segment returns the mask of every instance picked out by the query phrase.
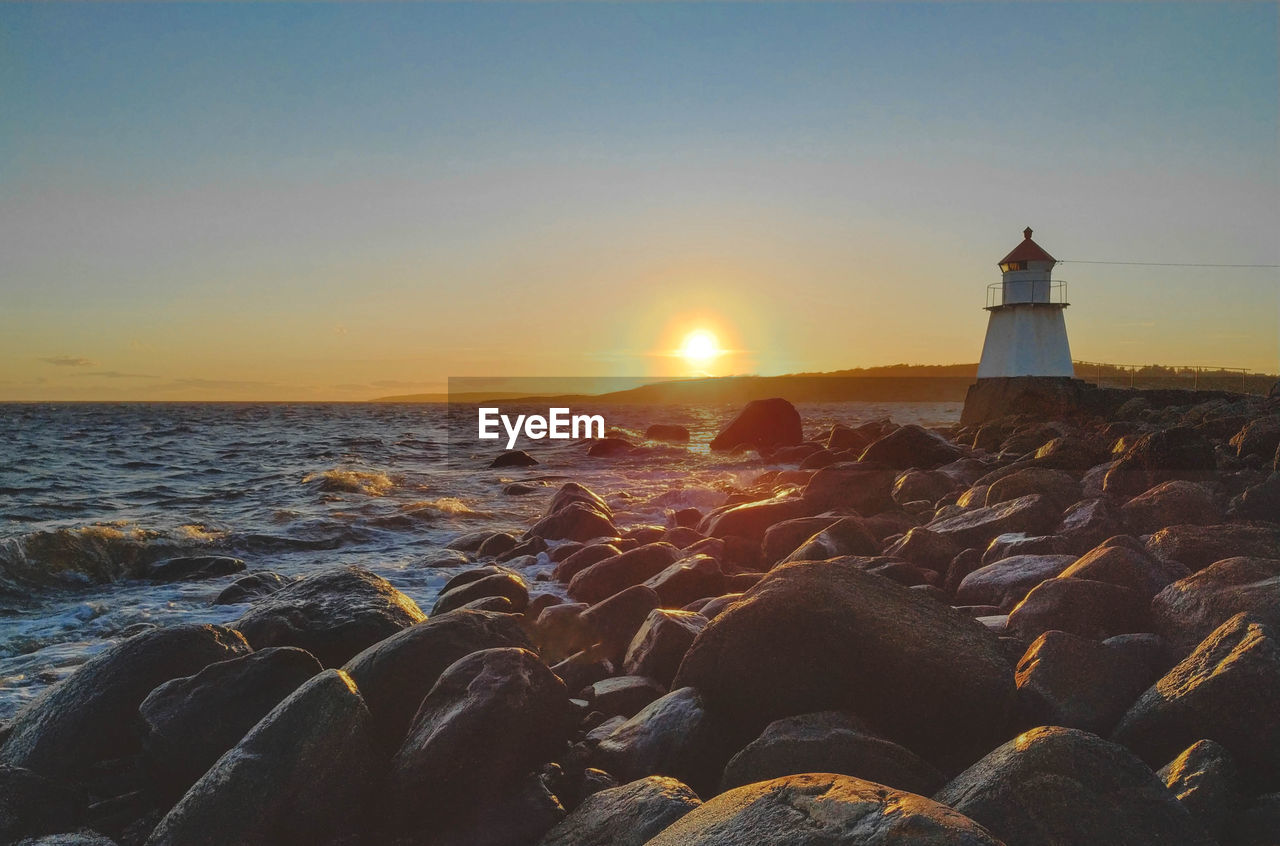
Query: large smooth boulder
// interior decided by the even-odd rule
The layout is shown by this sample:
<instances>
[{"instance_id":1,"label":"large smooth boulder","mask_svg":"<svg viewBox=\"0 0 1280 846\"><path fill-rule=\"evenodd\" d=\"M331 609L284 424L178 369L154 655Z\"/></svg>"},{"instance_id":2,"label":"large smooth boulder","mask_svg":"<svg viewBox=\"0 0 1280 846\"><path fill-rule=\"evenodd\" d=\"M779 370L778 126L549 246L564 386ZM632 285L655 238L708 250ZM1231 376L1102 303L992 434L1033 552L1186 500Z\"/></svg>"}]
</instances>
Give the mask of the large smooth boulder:
<instances>
[{"instance_id":1,"label":"large smooth boulder","mask_svg":"<svg viewBox=\"0 0 1280 846\"><path fill-rule=\"evenodd\" d=\"M1177 562L1159 559L1151 555L1139 541L1127 536L1117 536L1108 539L1084 554L1061 574L1064 578L1076 578L1108 583L1131 589L1148 598L1152 597L1168 585L1187 575L1187 569Z\"/></svg>"},{"instance_id":2,"label":"large smooth boulder","mask_svg":"<svg viewBox=\"0 0 1280 846\"><path fill-rule=\"evenodd\" d=\"M930 795L946 781L939 771L907 749L871 734L853 715L837 712L820 712L781 719L771 723L762 734L739 751L726 765L721 782L721 791L784 776L807 773L837 773L879 783L891 788L921 795Z\"/></svg>"},{"instance_id":3,"label":"large smooth boulder","mask_svg":"<svg viewBox=\"0 0 1280 846\"><path fill-rule=\"evenodd\" d=\"M1236 447L1236 455L1241 458L1253 455L1269 458L1276 454L1280 444L1280 417L1266 416L1249 421L1230 440L1230 445Z\"/></svg>"},{"instance_id":4,"label":"large smooth boulder","mask_svg":"<svg viewBox=\"0 0 1280 846\"><path fill-rule=\"evenodd\" d=\"M595 563L614 556L618 555L621 551L617 545L610 543L596 543L583 546L572 553L559 562L553 572L553 576L556 580L567 583L578 573Z\"/></svg>"},{"instance_id":5,"label":"large smooth boulder","mask_svg":"<svg viewBox=\"0 0 1280 846\"><path fill-rule=\"evenodd\" d=\"M925 595L863 570L867 559L848 558L819 562L795 562L779 566L710 623L695 639L673 684L695 686L718 711L743 730L756 734L769 722L787 716L825 710L850 710L883 735L934 762L970 762L1002 737L1015 695L1012 669L1003 656L996 636L970 617Z\"/></svg>"},{"instance_id":6,"label":"large smooth boulder","mask_svg":"<svg viewBox=\"0 0 1280 846\"><path fill-rule=\"evenodd\" d=\"M658 542L637 547L614 557L604 559L578 572L569 583L567 591L570 597L580 602L597 603L626 588L643 583L663 571L682 557L682 551L668 543Z\"/></svg>"},{"instance_id":7,"label":"large smooth boulder","mask_svg":"<svg viewBox=\"0 0 1280 846\"><path fill-rule=\"evenodd\" d=\"M1147 541L1147 547L1157 557L1181 563L1194 573L1217 561L1233 557L1280 558L1280 528L1271 526L1223 524L1209 526L1183 525L1166 528L1150 536Z\"/></svg>"},{"instance_id":8,"label":"large smooth boulder","mask_svg":"<svg viewBox=\"0 0 1280 846\"><path fill-rule=\"evenodd\" d=\"M1018 687L1019 709L1023 725L1035 726L1050 725L1070 727L1101 734L1108 733L1159 673L1151 671L1148 664L1126 650L1064 632L1055 630L1046 632L1034 641L1018 663L1016 676Z\"/></svg>"},{"instance_id":9,"label":"large smooth boulder","mask_svg":"<svg viewBox=\"0 0 1280 846\"><path fill-rule=\"evenodd\" d=\"M794 406L783 398L770 398L750 401L739 413L710 443L710 449L717 451L726 451L742 446L764 449L801 443L803 438L801 418Z\"/></svg>"},{"instance_id":10,"label":"large smooth boulder","mask_svg":"<svg viewBox=\"0 0 1280 846\"><path fill-rule=\"evenodd\" d=\"M1056 577L1076 561L1075 555L1014 555L979 568L963 578L956 591L956 605L992 605L1007 611L1012 609L1034 588L1044 581Z\"/></svg>"},{"instance_id":11,"label":"large smooth boulder","mask_svg":"<svg viewBox=\"0 0 1280 846\"><path fill-rule=\"evenodd\" d=\"M517 573L503 572L483 576L453 587L442 593L432 607L430 616L442 615L480 599L495 597L503 597L511 601L513 611L520 612L528 606L529 594L528 584Z\"/></svg>"},{"instance_id":12,"label":"large smooth boulder","mask_svg":"<svg viewBox=\"0 0 1280 846\"><path fill-rule=\"evenodd\" d=\"M875 441L866 448L858 459L862 462L880 464L897 470L916 469L931 470L954 461L963 456L964 450L941 436L915 424L908 424L898 428Z\"/></svg>"},{"instance_id":13,"label":"large smooth boulder","mask_svg":"<svg viewBox=\"0 0 1280 846\"><path fill-rule=\"evenodd\" d=\"M584 504L610 519L613 515L605 500L593 491L577 482L567 482L559 488L552 498L547 507L546 514L551 515L574 503Z\"/></svg>"},{"instance_id":14,"label":"large smooth boulder","mask_svg":"<svg viewBox=\"0 0 1280 846\"><path fill-rule=\"evenodd\" d=\"M1229 819L1243 804L1239 774L1231 755L1225 748L1211 740L1202 740L1190 746L1157 773L1160 778L1206 832L1220 839L1228 827Z\"/></svg>"},{"instance_id":15,"label":"large smooth boulder","mask_svg":"<svg viewBox=\"0 0 1280 846\"><path fill-rule=\"evenodd\" d=\"M255 649L277 646L295 646L310 652L326 667L339 667L360 651L427 617L413 600L395 588L383 578L362 567L352 565L331 568L315 573L255 602L233 625Z\"/></svg>"},{"instance_id":16,"label":"large smooth boulder","mask_svg":"<svg viewBox=\"0 0 1280 846\"><path fill-rule=\"evenodd\" d=\"M1273 789L1280 785L1280 692L1280 651L1270 627L1250 621L1242 612L1221 625L1190 654L1143 694L1126 714L1111 736L1154 766L1160 766L1200 739L1211 739L1228 749L1253 787Z\"/></svg>"},{"instance_id":17,"label":"large smooth boulder","mask_svg":"<svg viewBox=\"0 0 1280 846\"><path fill-rule=\"evenodd\" d=\"M692 789L675 779L661 776L650 776L592 794L541 839L539 846L642 846L668 826L702 803Z\"/></svg>"},{"instance_id":18,"label":"large smooth boulder","mask_svg":"<svg viewBox=\"0 0 1280 846\"><path fill-rule=\"evenodd\" d=\"M833 509L850 510L862 515L873 515L894 506L892 491L898 471L883 465L858 462L839 462L818 470L809 480L803 492L803 499L811 513Z\"/></svg>"},{"instance_id":19,"label":"large smooth boulder","mask_svg":"<svg viewBox=\"0 0 1280 846\"><path fill-rule=\"evenodd\" d=\"M376 757L369 729L369 713L352 680L339 670L328 670L318 674L278 705L196 782L160 822L146 842L148 846L275 846L282 843L353 844L365 824L368 804L377 773Z\"/></svg>"},{"instance_id":20,"label":"large smooth boulder","mask_svg":"<svg viewBox=\"0 0 1280 846\"><path fill-rule=\"evenodd\" d=\"M1085 638L1098 640L1121 634L1149 631L1148 599L1143 595L1130 589L1107 583L1083 579L1059 577L1047 580L1036 587L1009 614L1006 632L1029 643L1048 630L1061 630Z\"/></svg>"},{"instance_id":21,"label":"large smooth boulder","mask_svg":"<svg viewBox=\"0 0 1280 846\"><path fill-rule=\"evenodd\" d=\"M697 599L719 596L723 591L726 579L718 561L713 556L699 554L681 558L644 583L658 595L662 608L680 608Z\"/></svg>"},{"instance_id":22,"label":"large smooth boulder","mask_svg":"<svg viewBox=\"0 0 1280 846\"><path fill-rule=\"evenodd\" d=\"M1186 654L1224 622L1239 612L1247 612L1251 620L1269 625L1273 630L1280 630L1280 558L1256 558L1236 557L1222 560L1165 587L1151 602L1153 628L1173 645L1179 656Z\"/></svg>"},{"instance_id":23,"label":"large smooth boulder","mask_svg":"<svg viewBox=\"0 0 1280 846\"><path fill-rule=\"evenodd\" d=\"M783 559L783 562L807 560L821 560L846 555L875 556L881 553L881 545L865 527L862 519L858 517L845 517L810 537Z\"/></svg>"},{"instance_id":24,"label":"large smooth boulder","mask_svg":"<svg viewBox=\"0 0 1280 846\"><path fill-rule=\"evenodd\" d=\"M887 557L898 558L920 567L945 573L950 563L962 550L952 539L938 534L924 527L914 527L883 551Z\"/></svg>"},{"instance_id":25,"label":"large smooth boulder","mask_svg":"<svg viewBox=\"0 0 1280 846\"><path fill-rule=\"evenodd\" d=\"M1280 521L1280 472L1272 472L1266 479L1248 487L1231 500L1228 512L1233 519L1266 521L1274 523Z\"/></svg>"},{"instance_id":26,"label":"large smooth boulder","mask_svg":"<svg viewBox=\"0 0 1280 846\"><path fill-rule=\"evenodd\" d=\"M998 535L1009 533L1022 533L1030 535L1044 535L1053 531L1060 519L1060 512L1049 498L1041 494L1031 494L994 505L976 508L948 517L937 519L927 524L926 528L951 540L962 548L974 547L981 550Z\"/></svg>"},{"instance_id":27,"label":"large smooth boulder","mask_svg":"<svg viewBox=\"0 0 1280 846\"><path fill-rule=\"evenodd\" d=\"M687 814L649 842L647 846L742 846L746 844L767 844L771 846L1004 846L981 826L957 812L927 798L848 776L813 773L789 776L745 786L723 793Z\"/></svg>"},{"instance_id":28,"label":"large smooth boulder","mask_svg":"<svg viewBox=\"0 0 1280 846\"><path fill-rule=\"evenodd\" d=\"M652 775L670 776L692 786L704 796L713 788L723 759L717 761L715 724L701 695L694 688L682 687L655 699L617 727L599 743L594 752L594 764L622 781L629 781Z\"/></svg>"},{"instance_id":29,"label":"large smooth boulder","mask_svg":"<svg viewBox=\"0 0 1280 846\"><path fill-rule=\"evenodd\" d=\"M1081 487L1074 477L1064 471L1037 467L1029 467L1002 477L991 483L986 495L985 505L990 506L1031 494L1044 494L1061 510L1080 499Z\"/></svg>"},{"instance_id":30,"label":"large smooth boulder","mask_svg":"<svg viewBox=\"0 0 1280 846\"><path fill-rule=\"evenodd\" d=\"M1121 516L1133 534L1151 534L1169 526L1189 524L1209 525L1220 522L1223 513L1213 494L1205 484L1183 480L1171 480L1160 484L1131 499L1120 508Z\"/></svg>"},{"instance_id":31,"label":"large smooth boulder","mask_svg":"<svg viewBox=\"0 0 1280 846\"><path fill-rule=\"evenodd\" d=\"M11 843L26 837L34 837L50 833L67 831L79 825L87 809L87 797L82 791L42 776L24 768L0 764L0 842Z\"/></svg>"},{"instance_id":32,"label":"large smooth boulder","mask_svg":"<svg viewBox=\"0 0 1280 846\"><path fill-rule=\"evenodd\" d=\"M925 471L912 469L905 472L897 477L892 492L892 496L895 502L901 505L921 501L935 503L954 490L958 485L956 480L940 470Z\"/></svg>"},{"instance_id":33,"label":"large smooth boulder","mask_svg":"<svg viewBox=\"0 0 1280 846\"><path fill-rule=\"evenodd\" d=\"M174 678L191 675L210 664L248 653L250 648L240 633L216 625L183 625L146 631L122 641L99 654L26 706L13 718L0 752L0 763L23 767L55 779L76 780L85 775L95 763L108 759L126 757L140 750L134 723L139 705L155 687Z\"/></svg>"},{"instance_id":34,"label":"large smooth boulder","mask_svg":"<svg viewBox=\"0 0 1280 846\"><path fill-rule=\"evenodd\" d=\"M1092 497L1077 502L1070 506L1063 512L1057 535L1063 543L1066 551L1081 553L1092 548L1106 539L1120 533L1122 529L1121 522L1109 499L1101 497Z\"/></svg>"},{"instance_id":35,"label":"large smooth boulder","mask_svg":"<svg viewBox=\"0 0 1280 846\"><path fill-rule=\"evenodd\" d=\"M194 581L219 577L241 572L245 569L245 562L241 559L229 556L203 555L201 556L183 556L157 561L147 565L144 577L151 581L162 583L181 581Z\"/></svg>"},{"instance_id":36,"label":"large smooth boulder","mask_svg":"<svg viewBox=\"0 0 1280 846\"><path fill-rule=\"evenodd\" d=\"M1104 489L1107 493L1133 496L1171 479L1203 481L1211 476L1217 464L1211 442L1194 429L1179 426L1142 435L1105 475Z\"/></svg>"},{"instance_id":37,"label":"large smooth boulder","mask_svg":"<svg viewBox=\"0 0 1280 846\"><path fill-rule=\"evenodd\" d=\"M421 704L405 740L392 759L385 791L385 810L391 830L410 831L428 819L448 820L482 796L489 796L510 786L553 757L565 742L572 717L567 692L563 682L526 649L496 648L478 651L455 662L441 676Z\"/></svg>"},{"instance_id":38,"label":"large smooth boulder","mask_svg":"<svg viewBox=\"0 0 1280 846\"><path fill-rule=\"evenodd\" d=\"M664 685L670 685L684 656L698 634L707 624L707 618L697 613L679 610L655 609L649 613L630 643L623 660L623 669L627 674L646 676Z\"/></svg>"},{"instance_id":39,"label":"large smooth boulder","mask_svg":"<svg viewBox=\"0 0 1280 846\"><path fill-rule=\"evenodd\" d=\"M615 664L622 660L631 641L650 613L661 605L661 601L653 589L645 585L634 585L582 610L578 617L590 633L582 647L593 645L591 650Z\"/></svg>"},{"instance_id":40,"label":"large smooth boulder","mask_svg":"<svg viewBox=\"0 0 1280 846\"><path fill-rule=\"evenodd\" d=\"M306 651L290 647L274 647L209 665L195 675L171 680L155 688L138 708L144 750L155 775L155 783L161 792L176 800L226 752L237 744L257 723L303 683L323 670L318 661Z\"/></svg>"},{"instance_id":41,"label":"large smooth boulder","mask_svg":"<svg viewBox=\"0 0 1280 846\"><path fill-rule=\"evenodd\" d=\"M710 537L725 539L734 536L746 538L755 543L760 543L768 529L776 523L807 515L812 512L803 500L793 497L752 502L717 510L706 517L698 527L698 531Z\"/></svg>"},{"instance_id":42,"label":"large smooth boulder","mask_svg":"<svg viewBox=\"0 0 1280 846\"><path fill-rule=\"evenodd\" d=\"M276 592L290 583L290 580L272 571L259 571L238 578L220 592L212 603L216 605L245 603Z\"/></svg>"},{"instance_id":43,"label":"large smooth boulder","mask_svg":"<svg viewBox=\"0 0 1280 846\"><path fill-rule=\"evenodd\" d=\"M537 537L547 540L566 540L583 542L597 538L617 536L617 531L608 513L600 510L593 503L578 499L571 499L538 521L526 534L526 538Z\"/></svg>"},{"instance_id":44,"label":"large smooth boulder","mask_svg":"<svg viewBox=\"0 0 1280 846\"><path fill-rule=\"evenodd\" d=\"M470 610L457 610L410 626L371 646L352 658L343 668L359 687L373 718L374 730L383 748L393 750L399 747L422 701L445 670L458 660L481 650L505 647L533 648L514 615Z\"/></svg>"},{"instance_id":45,"label":"large smooth boulder","mask_svg":"<svg viewBox=\"0 0 1280 846\"><path fill-rule=\"evenodd\" d=\"M955 778L933 798L978 822L1010 846L1213 846L1211 841L1153 772L1125 748L1086 732L1062 727L1040 727L1022 734L999 747Z\"/></svg>"}]
</instances>

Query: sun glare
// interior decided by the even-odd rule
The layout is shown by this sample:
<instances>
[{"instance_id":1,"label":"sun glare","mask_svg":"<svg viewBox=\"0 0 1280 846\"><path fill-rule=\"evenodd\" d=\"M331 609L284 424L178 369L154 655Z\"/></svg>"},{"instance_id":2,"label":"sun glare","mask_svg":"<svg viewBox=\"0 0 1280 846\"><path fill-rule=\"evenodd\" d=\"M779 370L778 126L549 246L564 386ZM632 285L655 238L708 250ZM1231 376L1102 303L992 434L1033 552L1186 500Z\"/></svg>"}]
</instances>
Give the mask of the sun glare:
<instances>
[{"instance_id":1,"label":"sun glare","mask_svg":"<svg viewBox=\"0 0 1280 846\"><path fill-rule=\"evenodd\" d=\"M705 329L699 329L688 334L684 339L679 351L680 356L691 364L700 365L706 364L721 354L719 343L715 335Z\"/></svg>"}]
</instances>

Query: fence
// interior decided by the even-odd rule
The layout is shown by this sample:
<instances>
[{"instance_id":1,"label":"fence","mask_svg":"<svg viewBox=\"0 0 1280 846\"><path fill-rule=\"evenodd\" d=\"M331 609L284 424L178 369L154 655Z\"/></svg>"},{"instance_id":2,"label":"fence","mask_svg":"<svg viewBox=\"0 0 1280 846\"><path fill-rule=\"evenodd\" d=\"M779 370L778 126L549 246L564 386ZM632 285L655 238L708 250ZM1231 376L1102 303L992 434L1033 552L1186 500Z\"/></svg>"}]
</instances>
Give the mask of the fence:
<instances>
[{"instance_id":1,"label":"fence","mask_svg":"<svg viewBox=\"0 0 1280 846\"><path fill-rule=\"evenodd\" d=\"M1133 365L1080 361L1074 361L1076 377L1096 384L1145 388L1175 388L1231 391L1250 394L1266 394L1276 382L1277 375L1254 372L1245 368L1198 366Z\"/></svg>"}]
</instances>

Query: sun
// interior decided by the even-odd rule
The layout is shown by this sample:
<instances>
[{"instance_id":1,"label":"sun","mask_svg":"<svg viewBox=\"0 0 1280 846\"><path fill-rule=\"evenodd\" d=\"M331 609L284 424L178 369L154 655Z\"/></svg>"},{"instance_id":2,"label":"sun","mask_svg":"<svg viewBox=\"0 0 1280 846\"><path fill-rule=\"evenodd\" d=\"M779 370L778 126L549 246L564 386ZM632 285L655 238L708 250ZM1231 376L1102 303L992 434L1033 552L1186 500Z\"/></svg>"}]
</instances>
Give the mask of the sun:
<instances>
[{"instance_id":1,"label":"sun","mask_svg":"<svg viewBox=\"0 0 1280 846\"><path fill-rule=\"evenodd\" d=\"M704 329L698 329L686 335L678 352L681 357L691 364L698 365L705 365L722 354L718 340L714 334Z\"/></svg>"}]
</instances>

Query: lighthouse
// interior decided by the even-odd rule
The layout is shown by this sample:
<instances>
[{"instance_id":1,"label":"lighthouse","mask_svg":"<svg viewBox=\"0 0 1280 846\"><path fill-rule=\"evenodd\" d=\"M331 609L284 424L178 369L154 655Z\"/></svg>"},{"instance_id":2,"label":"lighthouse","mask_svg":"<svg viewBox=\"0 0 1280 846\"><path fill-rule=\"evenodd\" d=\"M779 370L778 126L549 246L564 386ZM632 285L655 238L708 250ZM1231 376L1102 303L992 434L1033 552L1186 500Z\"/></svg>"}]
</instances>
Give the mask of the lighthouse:
<instances>
[{"instance_id":1,"label":"lighthouse","mask_svg":"<svg viewBox=\"0 0 1280 846\"><path fill-rule=\"evenodd\" d=\"M1002 273L1002 281L988 285L986 309L989 313L989 321L977 375L978 380L1020 377L1073 378L1074 373L1063 311L1067 308L1065 282L1052 280L1052 269L1057 261L1032 239L1032 228L1023 230L1024 239L998 263Z\"/></svg>"}]
</instances>

